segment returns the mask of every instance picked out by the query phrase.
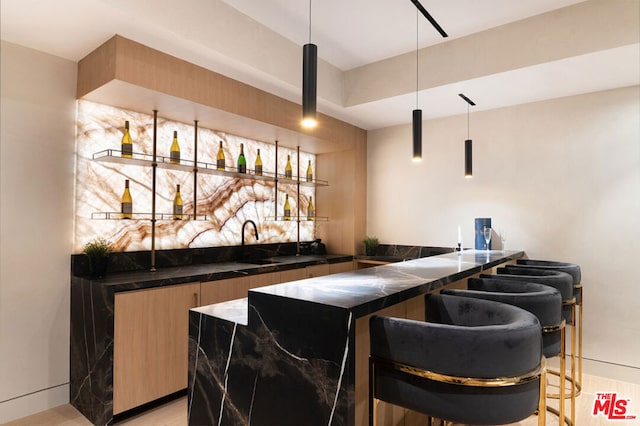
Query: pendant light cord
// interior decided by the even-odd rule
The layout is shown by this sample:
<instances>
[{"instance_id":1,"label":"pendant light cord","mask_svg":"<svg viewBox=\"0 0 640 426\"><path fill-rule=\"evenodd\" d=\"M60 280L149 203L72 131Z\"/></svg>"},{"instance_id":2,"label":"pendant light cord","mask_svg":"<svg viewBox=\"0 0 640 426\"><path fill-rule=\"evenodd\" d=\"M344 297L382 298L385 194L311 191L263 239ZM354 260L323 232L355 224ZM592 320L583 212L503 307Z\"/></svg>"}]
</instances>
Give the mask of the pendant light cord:
<instances>
[{"instance_id":1,"label":"pendant light cord","mask_svg":"<svg viewBox=\"0 0 640 426\"><path fill-rule=\"evenodd\" d=\"M469 119L469 114L470 104L467 104L468 110L468 135L467 139L470 139L469 134L470 136L469 125L470 127L469 122L470 122Z\"/></svg>"},{"instance_id":2,"label":"pendant light cord","mask_svg":"<svg viewBox=\"0 0 640 426\"><path fill-rule=\"evenodd\" d=\"M311 21L312 15L311 17L312 5L312 0L309 0L309 44L311 44Z\"/></svg>"},{"instance_id":3,"label":"pendant light cord","mask_svg":"<svg viewBox=\"0 0 640 426\"><path fill-rule=\"evenodd\" d=\"M418 93L419 89L419 55L418 48L419 44L418 41L419 37L418 30L419 14L417 10L416 13L416 109L418 109L419 103L419 97Z\"/></svg>"}]
</instances>

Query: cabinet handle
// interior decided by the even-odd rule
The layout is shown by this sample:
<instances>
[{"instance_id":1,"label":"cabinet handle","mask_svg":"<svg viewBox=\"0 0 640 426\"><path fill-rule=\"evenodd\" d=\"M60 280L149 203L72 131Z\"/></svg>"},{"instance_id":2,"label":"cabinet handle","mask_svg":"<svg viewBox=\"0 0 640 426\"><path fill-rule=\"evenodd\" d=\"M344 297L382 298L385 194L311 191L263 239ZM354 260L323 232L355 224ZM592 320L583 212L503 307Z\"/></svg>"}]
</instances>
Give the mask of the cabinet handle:
<instances>
[{"instance_id":1,"label":"cabinet handle","mask_svg":"<svg viewBox=\"0 0 640 426\"><path fill-rule=\"evenodd\" d=\"M193 303L192 307L198 307L199 303L198 302L198 294L199 293L195 292L193 294Z\"/></svg>"}]
</instances>

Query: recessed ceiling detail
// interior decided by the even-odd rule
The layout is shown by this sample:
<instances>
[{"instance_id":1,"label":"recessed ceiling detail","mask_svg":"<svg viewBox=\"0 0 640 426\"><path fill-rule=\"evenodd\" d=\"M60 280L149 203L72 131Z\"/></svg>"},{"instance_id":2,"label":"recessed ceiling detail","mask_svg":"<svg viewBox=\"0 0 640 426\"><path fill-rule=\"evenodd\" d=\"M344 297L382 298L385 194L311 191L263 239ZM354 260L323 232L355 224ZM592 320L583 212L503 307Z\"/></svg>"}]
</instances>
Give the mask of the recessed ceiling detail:
<instances>
[{"instance_id":1,"label":"recessed ceiling detail","mask_svg":"<svg viewBox=\"0 0 640 426\"><path fill-rule=\"evenodd\" d=\"M424 119L460 113L455 101L458 92L473 93L482 110L640 84L640 13L636 0L518 0L421 0L424 6L446 30L449 37L444 39L435 31L420 31L420 93ZM302 84L300 48L308 39L308 4L299 0L274 0L258 2L254 0L191 0L189 6L169 0L60 0L53 2L30 0L1 0L0 29L4 40L77 61L117 34L294 102L299 104ZM314 5L313 42L318 45L318 111L366 129L410 123L405 111L413 107L415 96L415 75L410 75L407 56L415 55L415 6L409 1L367 0L324 0Z\"/></svg>"}]
</instances>

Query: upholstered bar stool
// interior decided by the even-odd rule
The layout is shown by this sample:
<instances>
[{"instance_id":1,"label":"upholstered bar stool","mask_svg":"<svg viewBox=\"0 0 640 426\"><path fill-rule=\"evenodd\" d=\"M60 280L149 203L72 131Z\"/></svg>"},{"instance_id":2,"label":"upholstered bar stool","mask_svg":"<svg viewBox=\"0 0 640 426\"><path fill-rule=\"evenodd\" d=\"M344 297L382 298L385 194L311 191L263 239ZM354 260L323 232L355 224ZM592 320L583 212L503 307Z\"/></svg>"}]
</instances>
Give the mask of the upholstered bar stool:
<instances>
[{"instance_id":1,"label":"upholstered bar stool","mask_svg":"<svg viewBox=\"0 0 640 426\"><path fill-rule=\"evenodd\" d=\"M577 364L578 372L569 380L576 398L581 393L582 385L582 381L581 377L582 373L582 328L581 324L582 320L582 302L581 271L579 266L574 264L563 262L555 262L535 260L520 260L523 262L531 262L529 263L521 263L514 265L509 265L512 271L516 269L523 268L529 271L535 269L547 271L562 272L569 274L572 278L573 284L573 293L576 300L573 315L573 320L569 325L572 330L571 340L572 344L571 355L573 361L577 358ZM560 386L565 397L571 397L564 392L564 386ZM557 372L549 370L553 375ZM554 263L555 267L549 267Z\"/></svg>"},{"instance_id":2,"label":"upholstered bar stool","mask_svg":"<svg viewBox=\"0 0 640 426\"><path fill-rule=\"evenodd\" d=\"M468 282L468 290L448 289L442 290L441 294L445 294L489 300L513 305L529 311L537 317L542 327L543 353L546 358L559 356L560 364L561 382L564 382L565 358L565 347L564 330L566 321L562 317L562 298L560 292L555 288L541 284L523 281L505 280L498 278L470 278ZM569 420L565 418L565 409L564 398L559 398L559 410L547 406L547 411L554 413L569 424L574 424L575 419Z\"/></svg>"},{"instance_id":3,"label":"upholstered bar stool","mask_svg":"<svg viewBox=\"0 0 640 426\"><path fill-rule=\"evenodd\" d=\"M576 378L575 369L575 350L576 346L575 331L575 311L576 305L573 293L573 278L568 273L552 270L548 270L536 268L527 268L523 266L512 265L508 265L497 269L497 273L500 278L540 283L551 286L559 290L563 299L563 315L568 326L572 327L571 340L571 373L569 379L571 383L575 383ZM571 419L575 419L575 399L576 397L575 386L572 385L569 395L571 402ZM557 394L549 394L548 396L552 398L558 398L565 395L563 391L564 384L562 381L559 389L562 391ZM550 370L551 374L560 375L559 371ZM487 275L483 274L479 277L492 277L492 275Z\"/></svg>"},{"instance_id":4,"label":"upholstered bar stool","mask_svg":"<svg viewBox=\"0 0 640 426\"><path fill-rule=\"evenodd\" d=\"M581 269L579 265L573 263L556 261L528 259L518 259L516 264L526 267L554 270L569 273L573 278L574 295L576 299L577 354L578 362L578 368L577 379L575 384L576 388L576 396L580 394L582 387L582 378L583 374L582 363L582 350L583 346L582 341L583 313L583 287L581 283Z\"/></svg>"},{"instance_id":5,"label":"upholstered bar stool","mask_svg":"<svg viewBox=\"0 0 640 426\"><path fill-rule=\"evenodd\" d=\"M375 424L377 404L380 400L450 422L473 424L507 424L525 419L537 411L539 415L538 424L543 425L545 421L546 383L540 323L534 315L518 307L491 301L447 295L433 294L426 299L426 321L374 316L370 320L369 395L369 425Z\"/></svg>"}]
</instances>

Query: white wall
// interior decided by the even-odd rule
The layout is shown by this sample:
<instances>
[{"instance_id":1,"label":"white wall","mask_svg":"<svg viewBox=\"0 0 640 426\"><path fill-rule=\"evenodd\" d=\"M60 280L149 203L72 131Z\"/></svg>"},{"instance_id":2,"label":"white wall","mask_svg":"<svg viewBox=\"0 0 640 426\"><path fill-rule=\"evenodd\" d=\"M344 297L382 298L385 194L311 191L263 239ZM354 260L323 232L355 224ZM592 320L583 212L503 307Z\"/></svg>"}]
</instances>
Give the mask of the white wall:
<instances>
[{"instance_id":1,"label":"white wall","mask_svg":"<svg viewBox=\"0 0 640 426\"><path fill-rule=\"evenodd\" d=\"M401 126L368 132L367 234L378 236L381 242L414 245L455 246L458 224L462 226L465 247L473 247L474 217L492 217L494 229L507 231L506 248L524 249L530 258L572 261L581 265L585 296L584 354L586 358L640 368L640 271L637 263L640 245L640 87L625 88L470 114L471 136L474 142L474 178L464 179L464 141L467 136L467 114L423 122L423 163L411 163L411 126Z\"/></svg>"},{"instance_id":2,"label":"white wall","mask_svg":"<svg viewBox=\"0 0 640 426\"><path fill-rule=\"evenodd\" d=\"M0 225L0 423L68 402L69 350L70 255L72 248L73 189L75 133L75 101L76 63L1 41L1 78Z\"/></svg>"}]
</instances>

